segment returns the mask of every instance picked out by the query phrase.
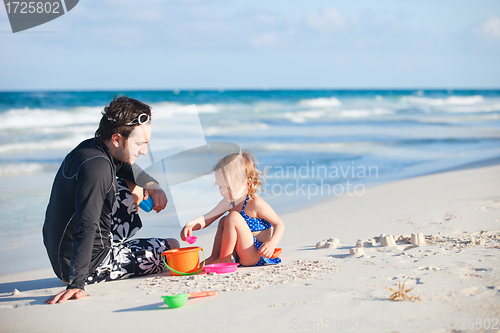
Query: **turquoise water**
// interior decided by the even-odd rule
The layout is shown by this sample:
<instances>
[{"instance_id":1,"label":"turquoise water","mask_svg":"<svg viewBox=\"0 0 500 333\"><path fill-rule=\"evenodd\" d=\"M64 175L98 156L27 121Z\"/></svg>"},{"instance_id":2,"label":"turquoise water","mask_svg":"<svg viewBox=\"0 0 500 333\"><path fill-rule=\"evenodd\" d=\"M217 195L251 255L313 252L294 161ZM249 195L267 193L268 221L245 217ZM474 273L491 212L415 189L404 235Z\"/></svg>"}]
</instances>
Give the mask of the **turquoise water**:
<instances>
[{"instance_id":1,"label":"turquoise water","mask_svg":"<svg viewBox=\"0 0 500 333\"><path fill-rule=\"evenodd\" d=\"M269 171L264 194L281 212L304 205L327 196L351 190L361 195L364 185L423 174L486 158L500 156L500 90L293 90L259 91L123 91L101 92L0 92L0 184L4 190L0 197L0 208L4 213L0 223L0 233L7 238L28 232L40 232L52 180L64 156L83 139L93 136L100 118L100 111L116 95L126 95L151 104L154 113L152 149L163 157L200 145L200 142L232 142L257 155L261 168ZM196 105L196 112L188 111L178 109L192 104ZM199 127L194 123L199 118Z\"/></svg>"}]
</instances>

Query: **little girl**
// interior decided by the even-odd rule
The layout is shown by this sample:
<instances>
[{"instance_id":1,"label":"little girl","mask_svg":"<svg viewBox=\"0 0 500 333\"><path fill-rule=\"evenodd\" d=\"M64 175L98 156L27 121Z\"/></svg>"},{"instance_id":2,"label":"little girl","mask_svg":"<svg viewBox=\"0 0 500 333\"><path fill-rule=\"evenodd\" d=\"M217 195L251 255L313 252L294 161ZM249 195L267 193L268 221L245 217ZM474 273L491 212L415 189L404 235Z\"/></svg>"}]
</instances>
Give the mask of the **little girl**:
<instances>
[{"instance_id":1,"label":"little girl","mask_svg":"<svg viewBox=\"0 0 500 333\"><path fill-rule=\"evenodd\" d=\"M183 240L192 235L193 230L199 230L207 227L227 212L229 213L221 218L218 225L211 256L207 258L206 263L226 263L231 262L231 255L243 266L260 266L268 264L277 264L281 262L281 258L271 258L277 245L281 239L285 228L284 223L271 207L260 197L256 193L265 180L261 178L263 174L257 170L255 157L248 151L238 154L231 154L223 158L213 169L220 192L224 199L220 201L218 205L208 213L187 223L182 230L180 235Z\"/></svg>"}]
</instances>

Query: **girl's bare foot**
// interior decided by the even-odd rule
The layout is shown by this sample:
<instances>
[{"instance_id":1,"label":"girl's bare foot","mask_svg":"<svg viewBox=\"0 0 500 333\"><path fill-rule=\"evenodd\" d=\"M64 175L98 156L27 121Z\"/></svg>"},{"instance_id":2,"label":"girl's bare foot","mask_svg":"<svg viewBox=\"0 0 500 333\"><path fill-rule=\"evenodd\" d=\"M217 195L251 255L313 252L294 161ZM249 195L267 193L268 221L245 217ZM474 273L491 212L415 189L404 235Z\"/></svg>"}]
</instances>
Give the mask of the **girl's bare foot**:
<instances>
[{"instance_id":1,"label":"girl's bare foot","mask_svg":"<svg viewBox=\"0 0 500 333\"><path fill-rule=\"evenodd\" d=\"M214 263L214 260L215 262L218 258L210 256L210 257L205 260L205 264L210 264Z\"/></svg>"},{"instance_id":2,"label":"girl's bare foot","mask_svg":"<svg viewBox=\"0 0 500 333\"><path fill-rule=\"evenodd\" d=\"M220 258L212 262L212 264L223 263L232 263L231 257L227 257L229 258L223 259Z\"/></svg>"}]
</instances>

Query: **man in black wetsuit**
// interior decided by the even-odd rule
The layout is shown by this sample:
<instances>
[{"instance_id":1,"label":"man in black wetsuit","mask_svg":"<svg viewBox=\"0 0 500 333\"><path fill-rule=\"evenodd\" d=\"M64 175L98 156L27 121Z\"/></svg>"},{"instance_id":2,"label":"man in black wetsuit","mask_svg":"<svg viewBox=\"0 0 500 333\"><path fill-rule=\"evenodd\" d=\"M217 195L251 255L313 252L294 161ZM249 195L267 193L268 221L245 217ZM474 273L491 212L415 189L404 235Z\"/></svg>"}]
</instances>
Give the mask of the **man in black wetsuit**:
<instances>
[{"instance_id":1,"label":"man in black wetsuit","mask_svg":"<svg viewBox=\"0 0 500 333\"><path fill-rule=\"evenodd\" d=\"M115 98L104 110L94 138L85 140L66 156L55 178L43 228L44 243L55 274L68 284L67 289L48 299L46 303L61 303L71 298L77 299L83 297L85 284L161 272L164 268L160 259L163 251L180 246L175 239L150 238L129 240L142 225L129 189L127 185L138 185L144 189L144 200L150 195L154 203L153 209L158 212L164 209L167 203L166 195L155 180L134 163L140 154L147 155L147 145L151 136L151 110L149 106L137 100L125 97Z\"/></svg>"}]
</instances>

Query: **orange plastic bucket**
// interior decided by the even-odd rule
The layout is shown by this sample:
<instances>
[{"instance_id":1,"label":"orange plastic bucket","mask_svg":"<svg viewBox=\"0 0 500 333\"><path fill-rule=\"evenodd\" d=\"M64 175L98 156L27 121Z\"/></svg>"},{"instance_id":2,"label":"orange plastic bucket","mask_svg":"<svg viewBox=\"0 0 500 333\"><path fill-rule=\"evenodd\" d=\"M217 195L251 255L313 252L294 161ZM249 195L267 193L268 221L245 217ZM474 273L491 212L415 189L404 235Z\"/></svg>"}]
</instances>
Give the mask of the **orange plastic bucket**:
<instances>
[{"instance_id":1,"label":"orange plastic bucket","mask_svg":"<svg viewBox=\"0 0 500 333\"><path fill-rule=\"evenodd\" d=\"M205 259L203 248L199 247L189 247L183 248L174 249L163 252L163 260L166 266L170 270L170 274L175 276L186 275L191 275L198 274L202 270ZM203 263L200 265L199 253L200 249L203 253ZM168 260L165 263L165 257Z\"/></svg>"}]
</instances>

